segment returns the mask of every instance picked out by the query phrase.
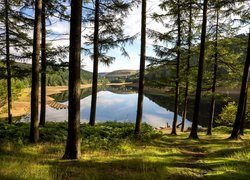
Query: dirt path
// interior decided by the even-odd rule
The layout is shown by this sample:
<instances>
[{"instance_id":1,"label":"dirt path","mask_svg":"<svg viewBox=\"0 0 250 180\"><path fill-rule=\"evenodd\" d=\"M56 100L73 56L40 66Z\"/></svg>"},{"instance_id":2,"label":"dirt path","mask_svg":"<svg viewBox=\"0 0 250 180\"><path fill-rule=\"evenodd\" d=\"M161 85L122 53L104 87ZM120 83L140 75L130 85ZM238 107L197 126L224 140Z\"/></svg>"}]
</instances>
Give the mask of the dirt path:
<instances>
[{"instance_id":1,"label":"dirt path","mask_svg":"<svg viewBox=\"0 0 250 180\"><path fill-rule=\"evenodd\" d=\"M197 146L198 140L197 142L183 138L180 139L176 141L176 139L174 140L170 134L171 132L171 128L164 127L166 128L157 128L157 131L158 130L170 137L172 138L168 138L166 144L164 144L168 147L170 146L179 151L184 157L186 158L181 161L177 161L172 163L172 166L178 167L178 171L177 169L175 173L173 173L173 179L203 179L208 172L213 170L205 164L203 160L207 157L211 155L211 153L207 148L202 146L203 145Z\"/></svg>"},{"instance_id":2,"label":"dirt path","mask_svg":"<svg viewBox=\"0 0 250 180\"><path fill-rule=\"evenodd\" d=\"M209 154L208 152L204 152L204 150L203 148L199 148L195 147L194 149L189 147L190 148L185 148L180 150L180 152L184 155L188 157L186 161L182 162L181 163L183 167L186 167L186 171L189 171L187 172L184 171L183 174L189 174L193 177L200 178L204 178L205 174L207 174L211 169L207 167L203 162L202 164L202 159L206 156L210 155Z\"/></svg>"}]
</instances>

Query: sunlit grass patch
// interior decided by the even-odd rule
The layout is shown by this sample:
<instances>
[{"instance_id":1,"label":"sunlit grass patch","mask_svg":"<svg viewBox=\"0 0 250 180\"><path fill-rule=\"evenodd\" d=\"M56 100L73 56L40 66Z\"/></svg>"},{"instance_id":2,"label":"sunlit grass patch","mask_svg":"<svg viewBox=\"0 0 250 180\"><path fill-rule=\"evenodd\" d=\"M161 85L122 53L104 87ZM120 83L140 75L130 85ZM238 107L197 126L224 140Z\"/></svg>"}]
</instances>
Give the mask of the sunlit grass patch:
<instances>
[{"instance_id":1,"label":"sunlit grass patch","mask_svg":"<svg viewBox=\"0 0 250 180\"><path fill-rule=\"evenodd\" d=\"M16 179L16 178L20 179L24 178L25 179L42 179L43 176L45 180L47 176L48 178L49 176L49 166L47 165L42 165L34 163L32 163L29 161L7 161L1 160L0 165L0 177L4 179Z\"/></svg>"},{"instance_id":2,"label":"sunlit grass patch","mask_svg":"<svg viewBox=\"0 0 250 180\"><path fill-rule=\"evenodd\" d=\"M236 152L229 156L229 158L241 161L246 161L250 162L250 147L249 147L246 149L242 150L238 152Z\"/></svg>"},{"instance_id":3,"label":"sunlit grass patch","mask_svg":"<svg viewBox=\"0 0 250 180\"><path fill-rule=\"evenodd\" d=\"M62 159L65 148L65 140L67 133L67 123L48 123L45 128L41 128L41 141L36 145L32 145L28 143L28 131L29 126L25 124L9 125L2 123L0 126L1 133L6 133L0 135L0 179L88 179L174 179L180 179L204 178L212 179L239 178L249 179L249 166L250 138L248 132L240 141L227 140L229 135L223 128L219 128L214 132L213 136L208 136L203 132L199 132L200 140L193 140L187 139L189 132L181 133L177 136L173 136L168 134L163 134L154 130L149 125L143 125L143 132L141 136L137 137L133 135L134 125L129 123L119 123L107 122L109 123L98 124L94 127L85 124L81 126L82 135L81 148L82 155L80 160L75 161Z\"/></svg>"},{"instance_id":4,"label":"sunlit grass patch","mask_svg":"<svg viewBox=\"0 0 250 180\"><path fill-rule=\"evenodd\" d=\"M1 147L0 154L1 154L0 159L0 176L4 179L13 179L17 178L38 179L44 176L44 177L48 177L48 174L49 166L45 164L41 164L42 158L41 160L39 156L37 149L39 149L39 146L29 145L30 146L25 146L5 144L5 145Z\"/></svg>"},{"instance_id":5,"label":"sunlit grass patch","mask_svg":"<svg viewBox=\"0 0 250 180\"><path fill-rule=\"evenodd\" d=\"M206 170L201 169L197 168L180 167L176 167L172 168L168 168L169 175L170 173L173 180L174 179L192 179L203 178L204 174L206 174Z\"/></svg>"}]
</instances>

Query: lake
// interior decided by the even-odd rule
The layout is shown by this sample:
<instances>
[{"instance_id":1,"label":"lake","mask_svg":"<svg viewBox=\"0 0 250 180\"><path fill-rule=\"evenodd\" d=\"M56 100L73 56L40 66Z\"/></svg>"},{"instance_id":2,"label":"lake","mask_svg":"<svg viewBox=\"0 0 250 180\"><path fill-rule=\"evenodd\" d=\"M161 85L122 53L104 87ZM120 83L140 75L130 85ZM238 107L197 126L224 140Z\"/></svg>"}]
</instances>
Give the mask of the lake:
<instances>
[{"instance_id":1,"label":"lake","mask_svg":"<svg viewBox=\"0 0 250 180\"><path fill-rule=\"evenodd\" d=\"M136 88L128 86L107 86L103 87L98 87L97 104L96 118L96 122L114 121L121 122L135 122L136 117L137 105L137 100L138 96ZM163 95L160 95L153 92L148 93L144 93L143 112L143 121L149 124L154 127L167 126L167 125L171 126L173 121L174 101L174 97L167 93ZM91 99L91 88L81 89L80 114L81 122L89 122ZM68 115L68 109L59 109L59 110L49 107L48 107L46 111L46 121L54 121L58 122L63 121L67 121ZM210 98L203 97L200 105L199 126L206 127L208 123L210 102ZM61 93L52 95L51 96L58 102L65 105L68 105L68 92L66 91ZM194 99L192 96L189 101L189 111L187 112L186 127L190 127L193 113L194 103ZM216 101L215 116L218 116L222 109L228 102L221 100ZM178 121L177 124L181 123L181 116L183 108L183 104L180 104L179 109ZM29 118L23 118L23 121L29 121Z\"/></svg>"},{"instance_id":2,"label":"lake","mask_svg":"<svg viewBox=\"0 0 250 180\"><path fill-rule=\"evenodd\" d=\"M120 122L135 122L136 117L137 105L137 101L138 95L135 89L131 87L119 86L109 86L107 87L103 87L98 90L97 99L96 122L115 121ZM143 121L149 124L154 127L167 126L167 124L171 126L173 118L173 112L162 106L154 101L151 97L152 96L155 98L164 99L164 96L156 95L151 95L149 98L145 93L143 104ZM91 101L91 89L89 88L87 89L82 89L81 93L80 110L81 111L80 116L81 122L87 122L89 121ZM68 109L59 109L59 110L49 107L48 106L46 113L46 121L66 121L68 116ZM51 95L56 101L61 103L67 105L68 103L67 99L68 95L67 91L59 94ZM186 122L186 126L191 126L191 123L188 119ZM178 124L181 123L181 116L178 116Z\"/></svg>"}]
</instances>

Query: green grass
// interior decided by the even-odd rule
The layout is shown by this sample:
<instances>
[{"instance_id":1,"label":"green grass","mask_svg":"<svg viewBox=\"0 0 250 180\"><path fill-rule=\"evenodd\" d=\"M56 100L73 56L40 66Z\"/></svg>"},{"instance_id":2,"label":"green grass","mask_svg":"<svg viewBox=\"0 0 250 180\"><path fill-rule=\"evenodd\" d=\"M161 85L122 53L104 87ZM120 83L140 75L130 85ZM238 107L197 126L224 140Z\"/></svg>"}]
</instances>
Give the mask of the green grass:
<instances>
[{"instance_id":1,"label":"green grass","mask_svg":"<svg viewBox=\"0 0 250 180\"><path fill-rule=\"evenodd\" d=\"M82 155L80 160L74 161L61 159L64 153L67 125L66 123L48 123L45 128L40 128L40 142L36 145L28 144L29 125L21 123L10 125L0 122L0 179L194 179L198 178L213 179L250 179L250 163L250 132L246 130L246 134L241 141L226 140L230 128L220 127L215 129L213 136L209 137L202 132L199 134L200 140L196 141L187 139L188 133L179 133L177 137L155 131L149 126L143 123L142 134L139 138L133 136L134 125L129 123L109 123L98 124L94 127L87 125L81 125L81 139L82 137L81 149Z\"/></svg>"}]
</instances>

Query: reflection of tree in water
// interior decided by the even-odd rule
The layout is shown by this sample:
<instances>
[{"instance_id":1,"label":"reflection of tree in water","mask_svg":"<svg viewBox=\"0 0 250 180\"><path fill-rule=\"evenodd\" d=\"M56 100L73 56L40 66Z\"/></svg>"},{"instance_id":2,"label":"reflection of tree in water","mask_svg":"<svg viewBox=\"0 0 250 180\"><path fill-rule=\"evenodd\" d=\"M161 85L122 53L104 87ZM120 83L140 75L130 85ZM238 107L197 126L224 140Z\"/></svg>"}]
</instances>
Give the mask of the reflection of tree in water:
<instances>
[{"instance_id":1,"label":"reflection of tree in water","mask_svg":"<svg viewBox=\"0 0 250 180\"><path fill-rule=\"evenodd\" d=\"M146 93L145 96L155 103L169 111L173 112L174 110L174 97L172 96L157 95ZM209 111L210 103L209 98L203 98L201 101L200 107L199 124L200 125L205 127L208 125L209 117ZM223 107L228 103L222 99L221 99L216 102L215 114L215 118L221 113L222 107ZM192 120L194 105L194 99L192 98L190 98L188 106L187 118L189 121L193 121ZM178 115L182 116L183 106L179 105L179 111Z\"/></svg>"},{"instance_id":2,"label":"reflection of tree in water","mask_svg":"<svg viewBox=\"0 0 250 180\"><path fill-rule=\"evenodd\" d=\"M51 97L55 99L55 101L60 102L64 102L68 101L68 91L63 91L62 93L50 95ZM80 99L82 99L90 95L91 95L91 88L84 88L86 89L81 89L80 95Z\"/></svg>"},{"instance_id":3,"label":"reflection of tree in water","mask_svg":"<svg viewBox=\"0 0 250 180\"><path fill-rule=\"evenodd\" d=\"M132 87L124 86L119 86L115 85L117 86L99 86L98 88L98 92L101 91L109 91L118 94L129 94L136 93L136 89ZM56 100L54 101L60 102L64 102L68 101L68 91L64 91L58 94L56 94L50 95L50 96ZM85 99L83 98L87 97L91 95L91 88L83 88L85 89L81 89L80 95L80 99Z\"/></svg>"},{"instance_id":4,"label":"reflection of tree in water","mask_svg":"<svg viewBox=\"0 0 250 180\"><path fill-rule=\"evenodd\" d=\"M137 89L133 87L129 86L125 86L125 85L120 86L114 85L116 86L106 86L105 90L108 91L109 91L116 94L133 94L137 93Z\"/></svg>"},{"instance_id":5,"label":"reflection of tree in water","mask_svg":"<svg viewBox=\"0 0 250 180\"><path fill-rule=\"evenodd\" d=\"M68 91L64 91L58 94L53 94L49 96L52 97L55 101L60 102L64 102L68 100L67 97L68 99Z\"/></svg>"},{"instance_id":6,"label":"reflection of tree in water","mask_svg":"<svg viewBox=\"0 0 250 180\"><path fill-rule=\"evenodd\" d=\"M148 93L143 94L152 101L162 107L172 112L174 111L174 96L160 95ZM101 91L109 91L116 94L133 94L137 93L137 89L134 87L128 86L122 85L124 86L99 86L98 88L98 92ZM199 125L203 126L207 126L209 118L209 114L210 100L209 98L203 98L200 105L200 118ZM55 101L60 102L64 102L68 101L68 91L64 91L63 93L51 95L51 97L55 99ZM222 107L223 107L228 103L221 98L218 99L216 103L215 116L216 117L221 113ZM189 104L189 110L187 113L187 119L191 121L192 121L193 112L194 106L194 99L190 97ZM91 88L83 88L85 89L81 89L80 99L81 98L82 99L91 95ZM182 116L183 106L179 105L179 115Z\"/></svg>"}]
</instances>

